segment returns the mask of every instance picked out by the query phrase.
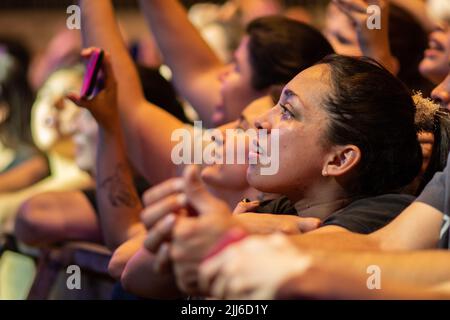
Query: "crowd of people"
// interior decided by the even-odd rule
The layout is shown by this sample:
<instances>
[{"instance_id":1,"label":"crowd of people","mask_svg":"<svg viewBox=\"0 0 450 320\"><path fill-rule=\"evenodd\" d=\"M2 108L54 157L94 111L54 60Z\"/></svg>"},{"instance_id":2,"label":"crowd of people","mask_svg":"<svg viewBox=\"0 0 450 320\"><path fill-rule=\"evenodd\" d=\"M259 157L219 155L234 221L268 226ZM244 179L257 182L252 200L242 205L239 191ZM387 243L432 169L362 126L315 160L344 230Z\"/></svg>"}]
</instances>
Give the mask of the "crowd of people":
<instances>
[{"instance_id":1,"label":"crowd of people","mask_svg":"<svg viewBox=\"0 0 450 320\"><path fill-rule=\"evenodd\" d=\"M224 5L196 4L189 12L179 0L138 0L151 32L150 44L132 44L124 37L111 0L78 0L81 11L81 32L63 30L53 41L65 44L49 51L33 82L28 79L30 57L23 45L10 39L0 39L0 233L11 233L18 243L43 249L69 241L84 241L102 244L110 250L109 274L118 282L113 296L159 299L450 299L450 169L446 162L450 151L450 4L445 0L374 0L369 3L377 5L380 28L368 28L367 20L375 18L366 0L298 1L266 0L227 0ZM228 159L233 152L244 155L245 161L197 163L191 153L182 156L190 161L180 164L172 160L177 144L173 134L181 129L191 137L188 146L206 152L211 144ZM79 96L85 69L84 64L100 47L105 53L101 67L103 87L94 97ZM270 154L272 161L277 155L277 172L268 175L261 173L269 166L261 158ZM381 270L376 291L368 283L368 271ZM264 145L260 134L266 135L271 143ZM198 120L206 130L197 133ZM214 134L204 141L206 132Z\"/></svg>"}]
</instances>

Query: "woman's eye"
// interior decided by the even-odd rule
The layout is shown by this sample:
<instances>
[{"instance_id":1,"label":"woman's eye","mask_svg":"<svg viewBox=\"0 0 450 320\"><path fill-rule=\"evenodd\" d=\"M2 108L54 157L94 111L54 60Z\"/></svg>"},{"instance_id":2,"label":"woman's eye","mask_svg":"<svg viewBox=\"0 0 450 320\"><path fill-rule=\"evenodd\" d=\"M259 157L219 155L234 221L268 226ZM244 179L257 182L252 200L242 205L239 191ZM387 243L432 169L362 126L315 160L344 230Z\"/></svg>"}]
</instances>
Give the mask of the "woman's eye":
<instances>
[{"instance_id":1,"label":"woman's eye","mask_svg":"<svg viewBox=\"0 0 450 320\"><path fill-rule=\"evenodd\" d=\"M344 45L350 45L351 43L352 42L348 39L338 34L337 36L336 34L336 37L338 41L339 42Z\"/></svg>"},{"instance_id":2,"label":"woman's eye","mask_svg":"<svg viewBox=\"0 0 450 320\"><path fill-rule=\"evenodd\" d=\"M285 120L289 120L294 118L294 117L293 113L288 110L285 106L280 104L280 106L282 110L282 119Z\"/></svg>"}]
</instances>

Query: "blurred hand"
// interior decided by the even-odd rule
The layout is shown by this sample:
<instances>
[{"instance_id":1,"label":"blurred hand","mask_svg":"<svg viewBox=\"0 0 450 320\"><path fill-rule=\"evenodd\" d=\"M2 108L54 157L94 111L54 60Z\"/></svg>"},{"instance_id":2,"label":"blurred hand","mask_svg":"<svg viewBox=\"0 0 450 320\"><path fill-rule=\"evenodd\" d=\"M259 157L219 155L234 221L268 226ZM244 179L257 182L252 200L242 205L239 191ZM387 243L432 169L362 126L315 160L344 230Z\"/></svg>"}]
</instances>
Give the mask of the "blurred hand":
<instances>
[{"instance_id":1,"label":"blurred hand","mask_svg":"<svg viewBox=\"0 0 450 320\"><path fill-rule=\"evenodd\" d=\"M346 14L352 23L357 33L358 42L363 55L370 57L378 61L392 73L397 74L399 70L399 62L391 53L389 41L389 4L387 0L331 0L344 14ZM369 29L367 26L367 21L373 13L367 13L367 8L371 5L377 5L380 9L380 20L381 22L380 29Z\"/></svg>"},{"instance_id":2,"label":"blurred hand","mask_svg":"<svg viewBox=\"0 0 450 320\"><path fill-rule=\"evenodd\" d=\"M141 217L149 232L144 244L149 251L157 255L155 265L157 270L165 270L172 260L178 286L184 291L190 294L198 294L197 279L198 265L213 246L231 227L234 223L230 209L226 203L210 194L201 180L197 166L187 166L182 178L174 178L148 190L143 196L143 200L146 207L143 211ZM196 213L197 217L192 217L192 211Z\"/></svg>"},{"instance_id":3,"label":"blurred hand","mask_svg":"<svg viewBox=\"0 0 450 320\"><path fill-rule=\"evenodd\" d=\"M251 236L230 246L217 255L207 260L199 268L200 287L204 292L208 292L217 298L226 299L273 299L279 287L288 279L296 275L304 273L311 264L311 257L302 253L283 235L278 234L269 236Z\"/></svg>"},{"instance_id":4,"label":"blurred hand","mask_svg":"<svg viewBox=\"0 0 450 320\"><path fill-rule=\"evenodd\" d=\"M105 52L102 69L104 80L104 89L99 92L96 96L91 99L81 97L75 93L68 94L66 98L70 100L78 106L88 109L96 120L100 127L101 128L108 132L115 132L120 127L117 103L117 86L116 81L111 63L111 58L109 54ZM91 55L94 49L94 48L83 49L81 54L83 58L88 59Z\"/></svg>"},{"instance_id":5,"label":"blurred hand","mask_svg":"<svg viewBox=\"0 0 450 320\"><path fill-rule=\"evenodd\" d=\"M173 262L177 283L180 289L191 295L202 294L198 286L198 268L201 262L208 253L214 246L235 224L231 211L227 204L211 195L207 190L200 178L198 168L194 166L190 166L185 169L184 176L186 200L198 214L198 218L188 217L180 218L177 222L174 230L171 251L171 257Z\"/></svg>"}]
</instances>

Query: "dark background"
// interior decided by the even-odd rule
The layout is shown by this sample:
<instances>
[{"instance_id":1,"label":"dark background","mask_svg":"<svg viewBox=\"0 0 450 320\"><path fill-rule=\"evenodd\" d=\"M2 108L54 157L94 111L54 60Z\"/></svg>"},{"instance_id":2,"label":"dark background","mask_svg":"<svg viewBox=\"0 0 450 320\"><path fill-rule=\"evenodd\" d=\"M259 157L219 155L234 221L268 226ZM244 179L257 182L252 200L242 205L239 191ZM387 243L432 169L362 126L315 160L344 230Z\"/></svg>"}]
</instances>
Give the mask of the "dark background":
<instances>
[{"instance_id":1,"label":"dark background","mask_svg":"<svg viewBox=\"0 0 450 320\"><path fill-rule=\"evenodd\" d=\"M45 9L56 9L65 8L70 5L77 2L73 0L0 0L0 9L28 9L32 8ZM114 0L115 5L122 7L129 8L137 8L137 0ZM219 3L220 4L225 2L225 0L180 0L188 7L196 3L201 2ZM279 0L288 5L293 5L298 4L302 5L310 3L319 0Z\"/></svg>"}]
</instances>

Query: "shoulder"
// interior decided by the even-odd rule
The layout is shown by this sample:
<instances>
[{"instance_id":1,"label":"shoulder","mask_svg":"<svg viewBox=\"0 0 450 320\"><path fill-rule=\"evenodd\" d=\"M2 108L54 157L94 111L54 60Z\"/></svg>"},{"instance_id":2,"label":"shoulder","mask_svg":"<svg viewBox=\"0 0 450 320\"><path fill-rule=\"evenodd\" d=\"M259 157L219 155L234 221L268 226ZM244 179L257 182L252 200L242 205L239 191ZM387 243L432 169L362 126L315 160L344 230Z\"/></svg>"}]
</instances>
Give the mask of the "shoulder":
<instances>
[{"instance_id":1,"label":"shoulder","mask_svg":"<svg viewBox=\"0 0 450 320\"><path fill-rule=\"evenodd\" d=\"M337 211L324 220L323 225L335 225L343 227L350 231L354 232L367 234L375 231L385 226L391 221L413 202L415 198L413 196L404 194L385 194L382 195L360 199L353 202L347 206Z\"/></svg>"}]
</instances>

